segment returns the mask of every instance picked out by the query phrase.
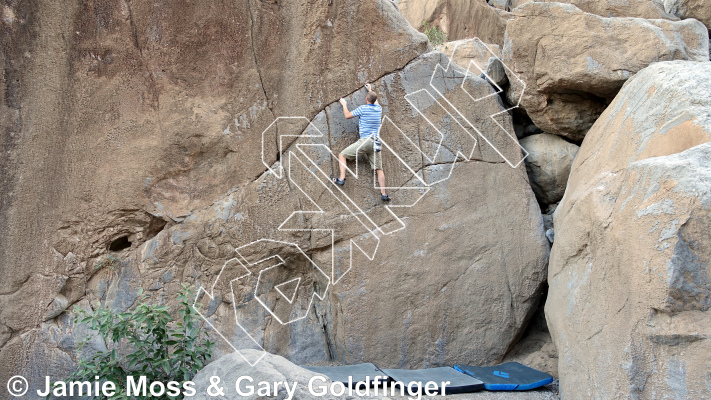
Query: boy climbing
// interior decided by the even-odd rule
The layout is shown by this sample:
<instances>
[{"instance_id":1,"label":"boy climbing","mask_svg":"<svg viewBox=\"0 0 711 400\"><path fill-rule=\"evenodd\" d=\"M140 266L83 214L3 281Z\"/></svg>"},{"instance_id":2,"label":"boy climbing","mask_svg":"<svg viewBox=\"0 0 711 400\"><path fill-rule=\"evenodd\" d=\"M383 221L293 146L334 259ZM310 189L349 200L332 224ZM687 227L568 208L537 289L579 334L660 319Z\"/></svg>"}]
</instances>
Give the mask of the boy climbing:
<instances>
[{"instance_id":1,"label":"boy climbing","mask_svg":"<svg viewBox=\"0 0 711 400\"><path fill-rule=\"evenodd\" d=\"M359 140L349 146L338 155L339 160L340 174L339 178L333 178L333 182L341 186L345 185L346 173L346 160L353 160L360 155L365 155L371 166L376 172L381 192L381 200L386 202L392 199L385 193L385 175L382 168L382 158L380 150L379 132L381 123L382 111L382 107L378 104L377 95L372 89L371 84L366 84L365 87L368 91L366 98L366 104L357 108L352 112L348 110L347 104L345 99L341 98L340 101L343 107L343 111L345 119L351 119L354 117L359 117Z\"/></svg>"}]
</instances>

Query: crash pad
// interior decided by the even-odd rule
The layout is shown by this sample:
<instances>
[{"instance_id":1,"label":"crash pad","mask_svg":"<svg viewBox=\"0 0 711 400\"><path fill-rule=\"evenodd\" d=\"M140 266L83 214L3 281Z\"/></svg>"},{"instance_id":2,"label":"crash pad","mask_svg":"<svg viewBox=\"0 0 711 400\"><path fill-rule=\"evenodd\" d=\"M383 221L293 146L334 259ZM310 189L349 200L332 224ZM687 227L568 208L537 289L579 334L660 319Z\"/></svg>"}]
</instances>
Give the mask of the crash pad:
<instances>
[{"instance_id":1,"label":"crash pad","mask_svg":"<svg viewBox=\"0 0 711 400\"><path fill-rule=\"evenodd\" d=\"M553 381L553 377L546 373L539 371L516 362L510 362L489 367L481 367L455 364L453 368L483 382L485 389L493 391L521 391L534 389L548 384Z\"/></svg>"}]
</instances>

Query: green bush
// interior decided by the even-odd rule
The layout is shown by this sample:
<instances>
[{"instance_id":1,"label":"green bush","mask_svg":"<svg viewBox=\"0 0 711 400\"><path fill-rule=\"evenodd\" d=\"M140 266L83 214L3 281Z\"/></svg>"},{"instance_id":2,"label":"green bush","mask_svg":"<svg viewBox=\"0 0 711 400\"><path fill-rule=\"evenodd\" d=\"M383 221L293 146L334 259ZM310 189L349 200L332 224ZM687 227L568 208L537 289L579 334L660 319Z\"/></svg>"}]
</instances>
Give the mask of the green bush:
<instances>
[{"instance_id":1,"label":"green bush","mask_svg":"<svg viewBox=\"0 0 711 400\"><path fill-rule=\"evenodd\" d=\"M423 20L423 32L427 36L429 41L434 45L439 45L447 41L447 38L445 34L440 28L436 26L432 26L427 22Z\"/></svg>"},{"instance_id":2,"label":"green bush","mask_svg":"<svg viewBox=\"0 0 711 400\"><path fill-rule=\"evenodd\" d=\"M125 388L127 376L146 376L148 383L158 381L165 383L170 381L183 382L191 380L212 356L212 349L215 343L209 340L203 328L203 321L192 305L193 294L187 285L183 284L178 298L179 304L175 320L172 320L168 306L153 305L146 302L146 295L139 289L138 305L132 310L119 314L103 307L89 313L75 306L75 322L87 324L93 330L106 342L108 351L103 352L99 351L87 360L80 360L76 371L68 377L67 381L94 381L96 375L103 381L112 381L116 387L116 394L110 399L128 399ZM88 338L78 344L79 351L87 342ZM165 396L161 398L179 399L183 396L173 397ZM105 396L94 396L93 399L105 399Z\"/></svg>"},{"instance_id":3,"label":"green bush","mask_svg":"<svg viewBox=\"0 0 711 400\"><path fill-rule=\"evenodd\" d=\"M111 270L115 270L123 264L123 260L119 257L113 254L106 254L99 259L94 266L95 270L101 269L107 267L113 269Z\"/></svg>"}]
</instances>

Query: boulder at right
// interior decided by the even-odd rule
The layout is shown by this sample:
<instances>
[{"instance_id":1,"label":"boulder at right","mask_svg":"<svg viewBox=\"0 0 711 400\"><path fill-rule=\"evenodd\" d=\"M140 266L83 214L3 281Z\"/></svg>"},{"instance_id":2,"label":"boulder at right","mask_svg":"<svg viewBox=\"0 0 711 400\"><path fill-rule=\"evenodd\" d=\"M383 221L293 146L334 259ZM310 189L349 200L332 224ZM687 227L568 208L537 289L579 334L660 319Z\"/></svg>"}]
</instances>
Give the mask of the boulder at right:
<instances>
[{"instance_id":1,"label":"boulder at right","mask_svg":"<svg viewBox=\"0 0 711 400\"><path fill-rule=\"evenodd\" d=\"M565 137L575 142L582 141L586 133L629 78L636 73L654 62L678 60L707 61L709 49L708 31L702 23L693 19L674 21L659 19L604 17L584 12L572 4L531 2L516 8L507 23L504 44L501 51L501 59L509 68L507 72L510 83L506 95L510 104L520 104L526 111L535 125L545 132Z\"/></svg>"},{"instance_id":2,"label":"boulder at right","mask_svg":"<svg viewBox=\"0 0 711 400\"><path fill-rule=\"evenodd\" d=\"M549 328L558 351L561 392L565 399L599 398L612 399L711 399L711 314L710 310L711 207L711 62L670 61L651 64L631 78L589 131L574 162L565 195L555 213L556 234L549 265L549 292L545 310Z\"/></svg>"}]
</instances>

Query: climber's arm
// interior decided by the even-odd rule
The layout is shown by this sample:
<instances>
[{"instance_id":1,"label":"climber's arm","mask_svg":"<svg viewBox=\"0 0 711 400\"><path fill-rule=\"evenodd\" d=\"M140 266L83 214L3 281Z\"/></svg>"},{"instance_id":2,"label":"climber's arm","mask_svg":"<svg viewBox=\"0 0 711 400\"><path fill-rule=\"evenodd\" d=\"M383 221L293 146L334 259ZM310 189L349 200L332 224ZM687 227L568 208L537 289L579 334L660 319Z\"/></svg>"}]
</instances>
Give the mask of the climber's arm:
<instances>
[{"instance_id":1,"label":"climber's arm","mask_svg":"<svg viewBox=\"0 0 711 400\"><path fill-rule=\"evenodd\" d=\"M347 104L345 99L341 98L340 101L341 105L342 103L344 116L347 119L351 119L355 116L348 110Z\"/></svg>"},{"instance_id":2,"label":"climber's arm","mask_svg":"<svg viewBox=\"0 0 711 400\"><path fill-rule=\"evenodd\" d=\"M372 92L372 85L370 83L366 83L365 86L366 90L370 92L371 90ZM373 104L375 104L379 105L379 103L377 99L376 100Z\"/></svg>"}]
</instances>

